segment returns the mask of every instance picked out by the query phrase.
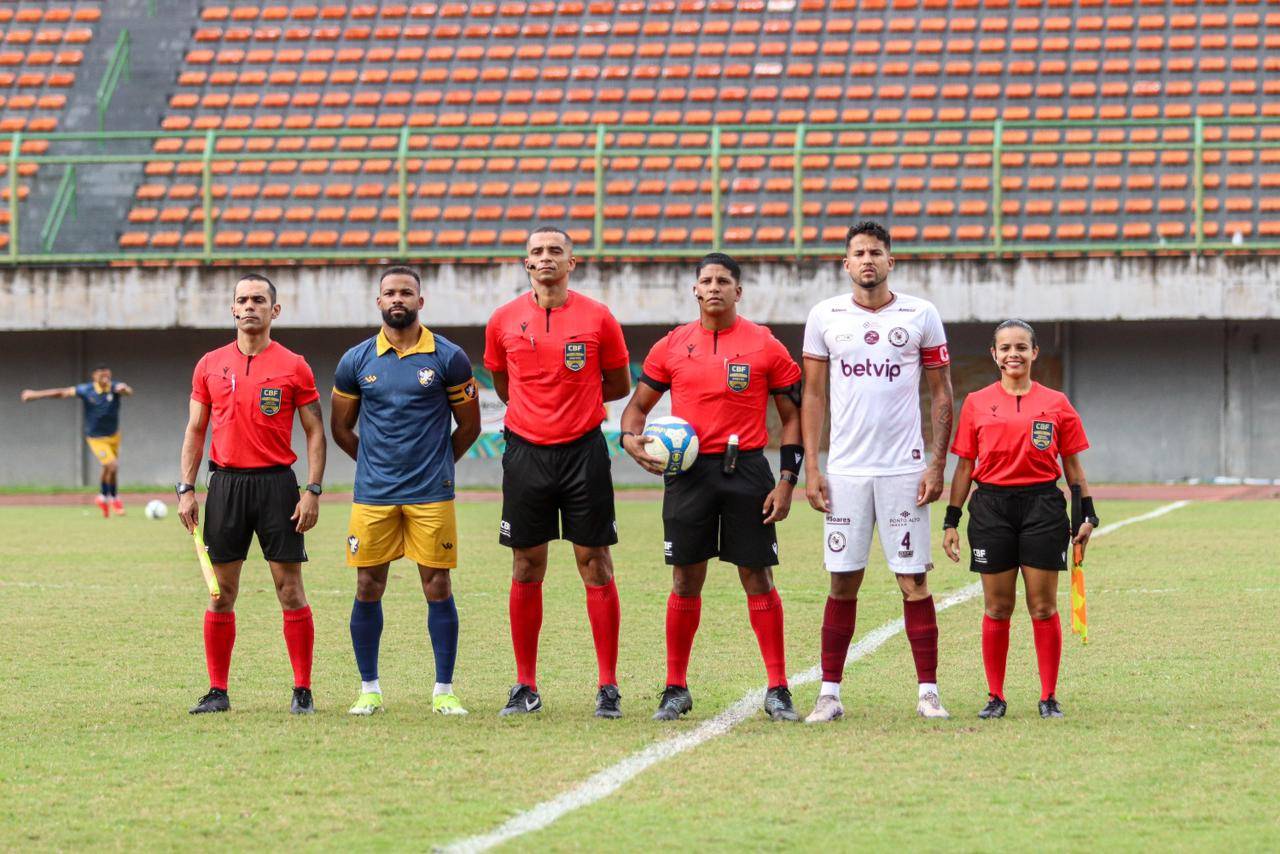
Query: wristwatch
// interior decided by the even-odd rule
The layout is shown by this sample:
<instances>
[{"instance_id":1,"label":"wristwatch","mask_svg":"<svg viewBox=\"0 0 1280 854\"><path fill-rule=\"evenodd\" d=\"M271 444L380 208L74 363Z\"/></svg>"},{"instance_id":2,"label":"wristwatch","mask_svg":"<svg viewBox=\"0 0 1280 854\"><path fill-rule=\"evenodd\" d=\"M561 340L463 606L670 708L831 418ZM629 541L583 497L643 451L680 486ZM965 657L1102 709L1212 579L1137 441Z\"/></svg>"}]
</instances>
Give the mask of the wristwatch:
<instances>
[{"instance_id":1,"label":"wristwatch","mask_svg":"<svg viewBox=\"0 0 1280 854\"><path fill-rule=\"evenodd\" d=\"M798 483L798 476L794 473L787 470L781 471L779 476L780 480L784 481L794 486Z\"/></svg>"},{"instance_id":2,"label":"wristwatch","mask_svg":"<svg viewBox=\"0 0 1280 854\"><path fill-rule=\"evenodd\" d=\"M305 488L306 491L318 497L321 496L323 491L321 485L317 483L308 483Z\"/></svg>"},{"instance_id":3,"label":"wristwatch","mask_svg":"<svg viewBox=\"0 0 1280 854\"><path fill-rule=\"evenodd\" d=\"M175 492L178 497L181 497L184 493L193 492L195 488L193 484L180 482L175 485Z\"/></svg>"},{"instance_id":4,"label":"wristwatch","mask_svg":"<svg viewBox=\"0 0 1280 854\"><path fill-rule=\"evenodd\" d=\"M1085 517L1085 521L1091 525L1095 529L1099 527L1100 523L1099 517L1095 516L1091 516Z\"/></svg>"}]
</instances>

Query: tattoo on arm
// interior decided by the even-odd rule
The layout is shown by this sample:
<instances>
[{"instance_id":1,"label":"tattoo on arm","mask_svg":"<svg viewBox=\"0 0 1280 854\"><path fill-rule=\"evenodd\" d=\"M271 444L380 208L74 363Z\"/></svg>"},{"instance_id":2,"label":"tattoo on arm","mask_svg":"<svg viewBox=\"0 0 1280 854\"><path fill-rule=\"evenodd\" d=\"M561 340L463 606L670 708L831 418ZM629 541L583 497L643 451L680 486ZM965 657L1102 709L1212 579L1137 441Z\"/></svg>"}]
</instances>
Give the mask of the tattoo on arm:
<instances>
[{"instance_id":1,"label":"tattoo on arm","mask_svg":"<svg viewBox=\"0 0 1280 854\"><path fill-rule=\"evenodd\" d=\"M318 401L313 401L303 407L308 413L321 420L323 416L322 409Z\"/></svg>"},{"instance_id":2,"label":"tattoo on arm","mask_svg":"<svg viewBox=\"0 0 1280 854\"><path fill-rule=\"evenodd\" d=\"M953 411L952 401L943 399L937 404L933 422L933 442L932 453L935 464L945 465L952 428L953 420Z\"/></svg>"}]
</instances>

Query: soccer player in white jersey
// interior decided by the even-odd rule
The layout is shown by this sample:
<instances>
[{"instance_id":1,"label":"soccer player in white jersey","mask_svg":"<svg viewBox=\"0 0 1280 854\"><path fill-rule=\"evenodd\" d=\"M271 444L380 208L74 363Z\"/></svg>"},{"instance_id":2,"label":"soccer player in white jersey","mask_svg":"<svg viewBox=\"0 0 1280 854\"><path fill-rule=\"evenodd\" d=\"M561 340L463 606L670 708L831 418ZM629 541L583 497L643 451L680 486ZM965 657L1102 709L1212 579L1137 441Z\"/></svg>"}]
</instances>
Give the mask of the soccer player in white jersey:
<instances>
[{"instance_id":1,"label":"soccer player in white jersey","mask_svg":"<svg viewBox=\"0 0 1280 854\"><path fill-rule=\"evenodd\" d=\"M934 603L926 579L931 568L928 505L940 497L953 416L953 398L945 333L937 309L926 300L891 291L887 280L894 266L889 232L877 222L861 222L849 228L844 266L852 281L852 291L817 303L807 318L803 347L804 371L802 422L808 501L813 508L825 513L825 566L831 577L821 636L822 688L809 723L830 722L843 716L839 685L855 625L857 597L869 556L873 525L904 598L904 619L919 681L918 715L930 718L949 717L940 703L936 681L938 633ZM932 398L932 440L928 455L924 452L919 391L922 369ZM829 398L831 430L826 474L819 469L819 446Z\"/></svg>"}]
</instances>

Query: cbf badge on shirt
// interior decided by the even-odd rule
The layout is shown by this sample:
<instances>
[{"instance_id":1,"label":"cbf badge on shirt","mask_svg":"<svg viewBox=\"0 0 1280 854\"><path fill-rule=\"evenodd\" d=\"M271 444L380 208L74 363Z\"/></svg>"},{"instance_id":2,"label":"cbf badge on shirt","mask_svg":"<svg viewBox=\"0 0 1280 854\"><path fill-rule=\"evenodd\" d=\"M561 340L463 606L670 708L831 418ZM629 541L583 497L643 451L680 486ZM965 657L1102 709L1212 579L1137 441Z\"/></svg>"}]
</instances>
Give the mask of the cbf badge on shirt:
<instances>
[{"instance_id":1,"label":"cbf badge on shirt","mask_svg":"<svg viewBox=\"0 0 1280 854\"><path fill-rule=\"evenodd\" d=\"M436 372L430 368L422 368L417 371L417 379L421 386L425 387L429 387L435 378Z\"/></svg>"},{"instance_id":2,"label":"cbf badge on shirt","mask_svg":"<svg viewBox=\"0 0 1280 854\"><path fill-rule=\"evenodd\" d=\"M1031 426L1031 444L1037 449L1043 451L1048 449L1051 445L1053 437L1053 423L1049 421L1034 420Z\"/></svg>"},{"instance_id":3,"label":"cbf badge on shirt","mask_svg":"<svg viewBox=\"0 0 1280 854\"><path fill-rule=\"evenodd\" d=\"M727 384L730 389L735 392L742 392L748 388L750 380L750 365L746 363L729 363L727 367Z\"/></svg>"},{"instance_id":4,"label":"cbf badge on shirt","mask_svg":"<svg viewBox=\"0 0 1280 854\"><path fill-rule=\"evenodd\" d=\"M277 414L281 407L282 393L282 389L278 388L262 388L260 391L259 406L260 410L264 415L271 416Z\"/></svg>"},{"instance_id":5,"label":"cbf badge on shirt","mask_svg":"<svg viewBox=\"0 0 1280 854\"><path fill-rule=\"evenodd\" d=\"M585 342L566 342L564 352L564 363L567 368L576 373L585 367L587 359L587 346Z\"/></svg>"}]
</instances>

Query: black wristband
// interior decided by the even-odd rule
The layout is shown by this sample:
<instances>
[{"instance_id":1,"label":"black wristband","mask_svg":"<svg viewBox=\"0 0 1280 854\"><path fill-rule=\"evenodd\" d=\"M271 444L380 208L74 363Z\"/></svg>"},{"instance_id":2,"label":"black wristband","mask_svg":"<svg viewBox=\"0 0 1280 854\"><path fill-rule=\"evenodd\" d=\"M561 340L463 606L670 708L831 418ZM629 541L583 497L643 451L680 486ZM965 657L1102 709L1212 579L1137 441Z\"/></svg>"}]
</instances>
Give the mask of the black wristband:
<instances>
[{"instance_id":1,"label":"black wristband","mask_svg":"<svg viewBox=\"0 0 1280 854\"><path fill-rule=\"evenodd\" d=\"M946 509L943 525L944 530L951 528L957 528L962 518L962 508L954 505L948 505Z\"/></svg>"},{"instance_id":2,"label":"black wristband","mask_svg":"<svg viewBox=\"0 0 1280 854\"><path fill-rule=\"evenodd\" d=\"M788 471L798 475L804 456L804 449L802 445L792 444L783 444L780 449L780 471Z\"/></svg>"},{"instance_id":3,"label":"black wristband","mask_svg":"<svg viewBox=\"0 0 1280 854\"><path fill-rule=\"evenodd\" d=\"M1092 496L1085 496L1081 498L1081 510L1083 517L1096 527L1098 523Z\"/></svg>"}]
</instances>

